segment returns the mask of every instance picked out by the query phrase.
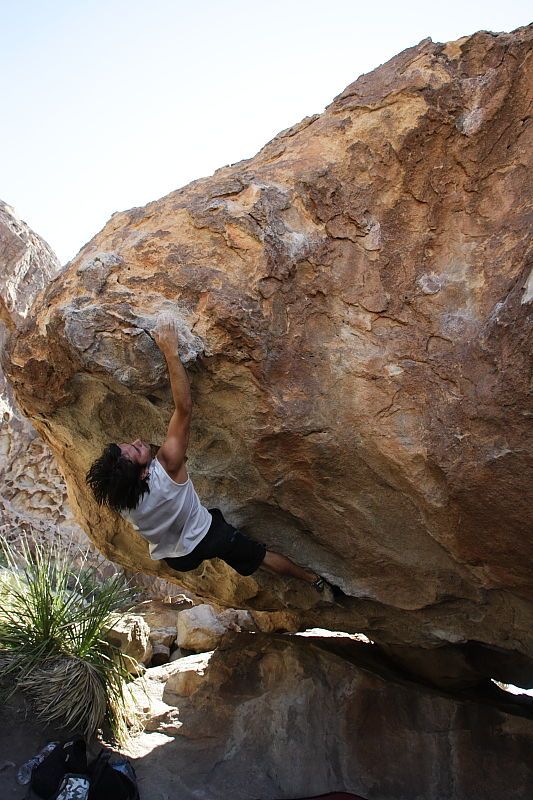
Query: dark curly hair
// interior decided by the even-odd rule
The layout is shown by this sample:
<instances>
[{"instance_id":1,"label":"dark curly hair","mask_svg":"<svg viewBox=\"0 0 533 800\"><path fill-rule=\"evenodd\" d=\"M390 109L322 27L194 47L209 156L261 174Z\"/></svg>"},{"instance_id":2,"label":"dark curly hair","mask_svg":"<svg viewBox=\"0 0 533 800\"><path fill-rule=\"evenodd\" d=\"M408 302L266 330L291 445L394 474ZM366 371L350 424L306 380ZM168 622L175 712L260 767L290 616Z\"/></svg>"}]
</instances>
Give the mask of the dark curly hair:
<instances>
[{"instance_id":1,"label":"dark curly hair","mask_svg":"<svg viewBox=\"0 0 533 800\"><path fill-rule=\"evenodd\" d=\"M145 466L134 463L125 457L117 444L111 443L104 450L101 456L95 460L86 475L86 481L91 488L99 505L106 505L118 513L122 510L135 508L145 493L149 492L149 486L146 478L140 478Z\"/></svg>"}]
</instances>

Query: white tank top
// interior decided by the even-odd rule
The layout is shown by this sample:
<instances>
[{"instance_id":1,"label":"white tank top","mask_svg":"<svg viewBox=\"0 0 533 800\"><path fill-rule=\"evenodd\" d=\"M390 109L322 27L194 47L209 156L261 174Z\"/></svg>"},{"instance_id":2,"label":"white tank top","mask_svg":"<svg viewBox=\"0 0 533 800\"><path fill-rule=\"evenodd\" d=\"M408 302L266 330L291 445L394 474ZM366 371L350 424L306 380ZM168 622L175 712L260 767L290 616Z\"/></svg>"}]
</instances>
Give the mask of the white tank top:
<instances>
[{"instance_id":1,"label":"white tank top","mask_svg":"<svg viewBox=\"0 0 533 800\"><path fill-rule=\"evenodd\" d=\"M144 495L136 507L122 512L123 516L130 521L139 532L149 543L150 557L155 560L182 556L191 552L205 536L211 524L211 514L201 503L189 477L185 483L176 483L168 474L158 460L154 458L149 467L148 480L150 492Z\"/></svg>"}]
</instances>

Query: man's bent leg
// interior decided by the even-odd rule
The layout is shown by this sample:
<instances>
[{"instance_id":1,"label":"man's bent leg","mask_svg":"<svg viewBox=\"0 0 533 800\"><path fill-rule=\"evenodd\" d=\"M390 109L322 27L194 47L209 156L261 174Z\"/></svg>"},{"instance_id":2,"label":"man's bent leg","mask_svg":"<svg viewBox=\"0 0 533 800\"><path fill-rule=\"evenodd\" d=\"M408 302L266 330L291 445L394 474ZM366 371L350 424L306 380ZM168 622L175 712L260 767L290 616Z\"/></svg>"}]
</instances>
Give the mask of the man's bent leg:
<instances>
[{"instance_id":1,"label":"man's bent leg","mask_svg":"<svg viewBox=\"0 0 533 800\"><path fill-rule=\"evenodd\" d=\"M276 574L288 576L296 578L310 584L314 583L320 577L315 573L305 569L298 565L282 554L267 550L263 561L260 566Z\"/></svg>"}]
</instances>

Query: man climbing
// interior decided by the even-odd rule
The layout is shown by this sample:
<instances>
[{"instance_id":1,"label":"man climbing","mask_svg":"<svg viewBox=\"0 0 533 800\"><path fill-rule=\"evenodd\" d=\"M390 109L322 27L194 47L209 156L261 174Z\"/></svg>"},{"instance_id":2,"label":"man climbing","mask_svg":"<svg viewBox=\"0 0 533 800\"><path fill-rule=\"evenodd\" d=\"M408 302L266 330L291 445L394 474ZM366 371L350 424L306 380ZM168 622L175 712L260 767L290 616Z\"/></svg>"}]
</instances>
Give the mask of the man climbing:
<instances>
[{"instance_id":1,"label":"man climbing","mask_svg":"<svg viewBox=\"0 0 533 800\"><path fill-rule=\"evenodd\" d=\"M297 578L311 585L319 592L323 592L326 584L323 578L295 563L285 556L267 549L227 523L219 509L207 509L200 502L186 468L186 452L189 439L192 405L188 376L178 354L179 334L172 321L161 321L152 335L166 360L175 408L162 446L158 450L138 438L131 443L109 444L88 471L86 478L99 504L108 506L128 519L149 543L150 557L155 560L163 559L173 569L180 572L193 570L207 559L219 557L242 575L250 575L260 567L281 575Z\"/></svg>"}]
</instances>

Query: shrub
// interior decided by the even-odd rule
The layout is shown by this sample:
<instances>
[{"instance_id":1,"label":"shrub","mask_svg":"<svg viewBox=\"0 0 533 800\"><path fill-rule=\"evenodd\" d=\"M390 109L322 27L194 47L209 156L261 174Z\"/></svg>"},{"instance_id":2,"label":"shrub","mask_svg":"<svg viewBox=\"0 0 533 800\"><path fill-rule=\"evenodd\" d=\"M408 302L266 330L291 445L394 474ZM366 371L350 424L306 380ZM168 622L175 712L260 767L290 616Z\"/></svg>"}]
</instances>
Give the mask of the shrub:
<instances>
[{"instance_id":1,"label":"shrub","mask_svg":"<svg viewBox=\"0 0 533 800\"><path fill-rule=\"evenodd\" d=\"M0 654L4 698L19 688L29 695L37 713L45 722L60 725L70 731L79 731L90 739L106 720L114 737L119 742L127 736L126 720L130 715L126 682L131 679L126 668L126 656L105 640L103 632L113 612L131 606L133 594L122 574L102 579L94 567L73 570L69 556L70 548L56 545L48 548L26 539L16 546L3 543L2 548L6 568L0 568Z\"/></svg>"}]
</instances>

